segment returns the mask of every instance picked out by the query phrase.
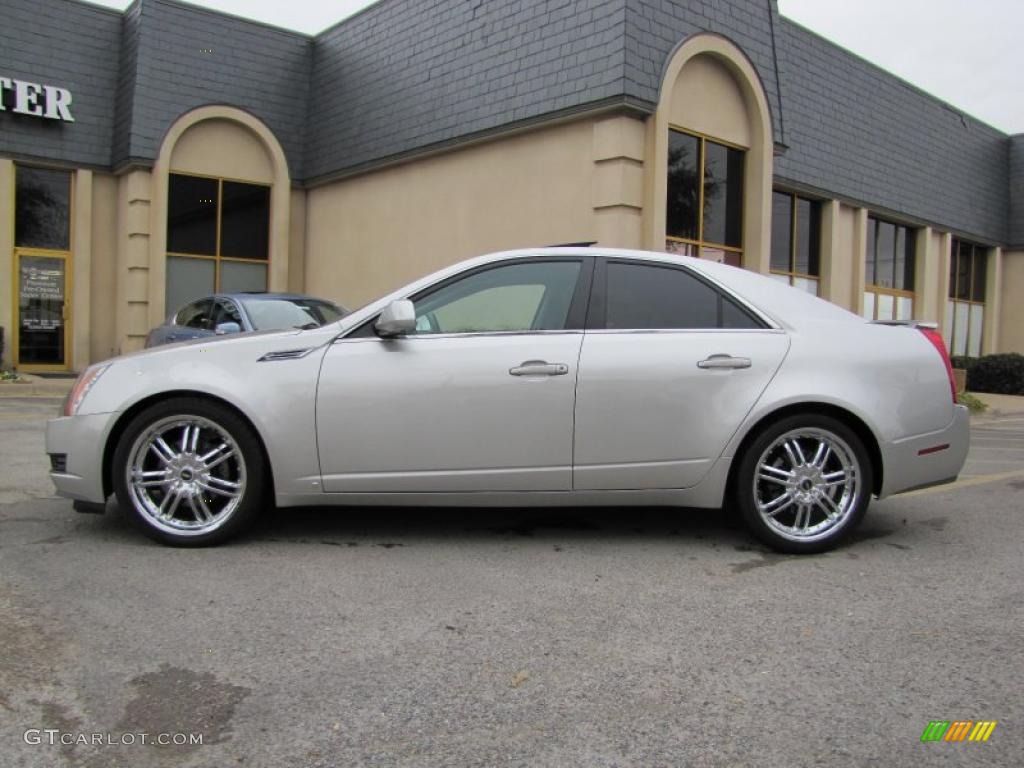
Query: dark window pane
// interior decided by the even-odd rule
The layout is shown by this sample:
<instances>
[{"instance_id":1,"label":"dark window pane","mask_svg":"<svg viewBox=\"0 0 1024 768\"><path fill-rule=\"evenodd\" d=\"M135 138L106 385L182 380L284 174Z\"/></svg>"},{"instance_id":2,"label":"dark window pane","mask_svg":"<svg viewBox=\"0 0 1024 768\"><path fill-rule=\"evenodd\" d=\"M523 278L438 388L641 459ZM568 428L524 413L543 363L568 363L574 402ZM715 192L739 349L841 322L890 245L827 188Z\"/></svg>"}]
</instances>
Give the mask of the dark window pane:
<instances>
[{"instance_id":1,"label":"dark window pane","mask_svg":"<svg viewBox=\"0 0 1024 768\"><path fill-rule=\"evenodd\" d=\"M770 267L773 271L787 272L791 271L792 204L793 196L775 191L773 195Z\"/></svg>"},{"instance_id":2,"label":"dark window pane","mask_svg":"<svg viewBox=\"0 0 1024 768\"><path fill-rule=\"evenodd\" d=\"M969 299L971 286L970 285L971 268L974 252L973 246L960 242L959 257L957 261L956 289L955 298L966 300Z\"/></svg>"},{"instance_id":3,"label":"dark window pane","mask_svg":"<svg viewBox=\"0 0 1024 768\"><path fill-rule=\"evenodd\" d=\"M607 267L607 306L606 327L610 329L634 329L719 328L718 310L719 297L716 291L682 270L637 264L609 263Z\"/></svg>"},{"instance_id":4,"label":"dark window pane","mask_svg":"<svg viewBox=\"0 0 1024 768\"><path fill-rule=\"evenodd\" d=\"M704 218L703 241L738 247L741 245L743 180L743 152L707 140L705 144L704 195Z\"/></svg>"},{"instance_id":5,"label":"dark window pane","mask_svg":"<svg viewBox=\"0 0 1024 768\"><path fill-rule=\"evenodd\" d=\"M899 227L900 237L897 254L897 265L895 277L896 281L896 287L902 290L913 291L915 286L916 242L917 230L906 227Z\"/></svg>"},{"instance_id":6,"label":"dark window pane","mask_svg":"<svg viewBox=\"0 0 1024 768\"><path fill-rule=\"evenodd\" d=\"M973 301L984 302L986 297L987 255L986 250L980 247L974 247L974 253L973 284L970 297Z\"/></svg>"},{"instance_id":7,"label":"dark window pane","mask_svg":"<svg viewBox=\"0 0 1024 768\"><path fill-rule=\"evenodd\" d=\"M820 269L820 205L816 202L797 197L796 206L797 225L796 230L796 248L795 271L802 274L818 276Z\"/></svg>"},{"instance_id":8,"label":"dark window pane","mask_svg":"<svg viewBox=\"0 0 1024 768\"><path fill-rule=\"evenodd\" d=\"M953 239L951 247L949 278L949 288L948 292L951 299L957 297L957 283L960 243L957 239Z\"/></svg>"},{"instance_id":9,"label":"dark window pane","mask_svg":"<svg viewBox=\"0 0 1024 768\"><path fill-rule=\"evenodd\" d=\"M722 296L722 323L721 327L728 329L756 329L764 327L760 322L756 320L745 310L741 308L730 299Z\"/></svg>"},{"instance_id":10,"label":"dark window pane","mask_svg":"<svg viewBox=\"0 0 1024 768\"><path fill-rule=\"evenodd\" d=\"M865 277L865 283L868 285L876 284L876 264L877 242L877 221L869 216L867 223L866 246Z\"/></svg>"},{"instance_id":11,"label":"dark window pane","mask_svg":"<svg viewBox=\"0 0 1024 768\"><path fill-rule=\"evenodd\" d=\"M669 131L667 207L666 233L671 236L695 240L698 236L699 180L699 152L700 142L698 138L674 131Z\"/></svg>"},{"instance_id":12,"label":"dark window pane","mask_svg":"<svg viewBox=\"0 0 1024 768\"><path fill-rule=\"evenodd\" d=\"M176 253L186 253L204 255L216 255L217 180L183 175L171 175L169 180L168 223L168 251Z\"/></svg>"},{"instance_id":13,"label":"dark window pane","mask_svg":"<svg viewBox=\"0 0 1024 768\"><path fill-rule=\"evenodd\" d=\"M893 288L903 289L903 281L905 272L906 236L907 232L906 228L899 226L895 226L894 274Z\"/></svg>"},{"instance_id":14,"label":"dark window pane","mask_svg":"<svg viewBox=\"0 0 1024 768\"><path fill-rule=\"evenodd\" d=\"M224 323L233 322L238 324L241 328L243 324L241 315L235 302L228 299L217 299L214 305L213 318L210 324L211 328L215 329L220 325Z\"/></svg>"},{"instance_id":15,"label":"dark window pane","mask_svg":"<svg viewBox=\"0 0 1024 768\"><path fill-rule=\"evenodd\" d=\"M886 288L893 288L894 257L895 251L896 228L893 224L878 220L877 228L875 285Z\"/></svg>"},{"instance_id":16,"label":"dark window pane","mask_svg":"<svg viewBox=\"0 0 1024 768\"><path fill-rule=\"evenodd\" d=\"M264 186L224 181L222 187L221 256L267 259L268 254L270 195L270 189Z\"/></svg>"},{"instance_id":17,"label":"dark window pane","mask_svg":"<svg viewBox=\"0 0 1024 768\"><path fill-rule=\"evenodd\" d=\"M42 169L18 166L16 170L15 215L15 246L22 247L61 250L69 250L70 212L70 173L65 171Z\"/></svg>"}]
</instances>

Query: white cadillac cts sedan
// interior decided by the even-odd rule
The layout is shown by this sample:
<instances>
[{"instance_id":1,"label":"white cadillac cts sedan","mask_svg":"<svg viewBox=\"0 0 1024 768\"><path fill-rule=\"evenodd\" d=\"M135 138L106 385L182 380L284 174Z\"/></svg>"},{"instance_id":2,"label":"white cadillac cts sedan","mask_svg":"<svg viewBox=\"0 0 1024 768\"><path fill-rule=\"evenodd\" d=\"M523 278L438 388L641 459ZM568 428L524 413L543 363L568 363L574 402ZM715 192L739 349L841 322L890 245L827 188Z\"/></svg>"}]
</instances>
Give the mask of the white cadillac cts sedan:
<instances>
[{"instance_id":1,"label":"white cadillac cts sedan","mask_svg":"<svg viewBox=\"0 0 1024 768\"><path fill-rule=\"evenodd\" d=\"M834 547L861 521L871 498L955 480L968 453L968 411L957 404L949 359L938 332L922 323L876 324L764 276L706 261L652 253L587 248L526 250L482 256L433 274L319 329L251 333L169 345L99 363L82 372L59 417L48 423L46 444L56 489L82 511L97 510L112 493L146 534L169 545L210 545L241 531L263 507L311 505L461 505L466 506L663 505L712 508L734 503L754 535L779 551L814 552Z\"/></svg>"}]
</instances>

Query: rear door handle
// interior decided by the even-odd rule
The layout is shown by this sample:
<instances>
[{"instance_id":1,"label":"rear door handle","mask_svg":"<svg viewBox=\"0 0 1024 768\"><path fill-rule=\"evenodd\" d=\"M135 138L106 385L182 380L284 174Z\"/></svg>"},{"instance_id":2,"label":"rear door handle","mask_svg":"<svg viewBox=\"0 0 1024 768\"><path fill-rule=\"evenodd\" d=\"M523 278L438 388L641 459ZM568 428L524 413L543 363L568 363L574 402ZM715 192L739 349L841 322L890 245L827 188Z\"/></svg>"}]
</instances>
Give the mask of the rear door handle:
<instances>
[{"instance_id":1,"label":"rear door handle","mask_svg":"<svg viewBox=\"0 0 1024 768\"><path fill-rule=\"evenodd\" d=\"M554 364L541 360L530 360L524 362L520 365L509 369L509 374L513 376L553 376L566 375L570 369L567 364Z\"/></svg>"},{"instance_id":2,"label":"rear door handle","mask_svg":"<svg viewBox=\"0 0 1024 768\"><path fill-rule=\"evenodd\" d=\"M750 368L752 364L750 358L740 357L736 357L726 354L714 354L705 359L698 362L697 367L704 369L741 369Z\"/></svg>"}]
</instances>

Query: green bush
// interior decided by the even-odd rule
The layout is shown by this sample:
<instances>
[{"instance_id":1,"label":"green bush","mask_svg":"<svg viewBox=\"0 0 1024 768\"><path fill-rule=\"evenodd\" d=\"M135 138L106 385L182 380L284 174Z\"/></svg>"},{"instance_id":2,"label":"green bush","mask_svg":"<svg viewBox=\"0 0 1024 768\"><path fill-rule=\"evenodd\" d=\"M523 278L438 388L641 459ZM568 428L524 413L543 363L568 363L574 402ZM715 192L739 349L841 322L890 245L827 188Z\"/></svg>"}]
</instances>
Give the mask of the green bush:
<instances>
[{"instance_id":1,"label":"green bush","mask_svg":"<svg viewBox=\"0 0 1024 768\"><path fill-rule=\"evenodd\" d=\"M974 360L967 367L967 387L968 391L1013 395L1024 395L1024 355L1012 353L988 355Z\"/></svg>"}]
</instances>

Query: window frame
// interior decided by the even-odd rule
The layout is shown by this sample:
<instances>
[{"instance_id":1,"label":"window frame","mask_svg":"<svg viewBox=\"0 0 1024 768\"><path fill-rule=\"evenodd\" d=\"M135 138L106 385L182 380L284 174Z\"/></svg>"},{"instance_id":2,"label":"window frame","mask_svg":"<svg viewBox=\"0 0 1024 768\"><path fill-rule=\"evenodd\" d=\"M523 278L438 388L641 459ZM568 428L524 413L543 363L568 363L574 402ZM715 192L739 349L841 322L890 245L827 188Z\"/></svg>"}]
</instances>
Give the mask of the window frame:
<instances>
[{"instance_id":1,"label":"window frame","mask_svg":"<svg viewBox=\"0 0 1024 768\"><path fill-rule=\"evenodd\" d=\"M911 299L910 317L905 319L913 319L916 309L916 303L917 240L920 228L898 222L869 212L868 217L868 228L865 233L865 246L863 258L865 278L860 310L861 316L872 321L883 320L893 320L897 318L880 318L878 313L880 302L878 296L893 296L893 307L897 307L899 298L907 298ZM877 278L878 253L877 249L878 231L877 223L885 223L905 230L913 237L913 246L911 250L911 254L914 261L911 273L914 277L914 285L910 290L890 288L873 283L868 283L866 277L868 253L868 239L867 234L870 230L870 223L872 219L876 222L874 247L875 273ZM872 311L872 317L867 318L864 311L865 297L869 293L874 295ZM894 245L899 239L894 237ZM896 254L894 249L894 259Z\"/></svg>"},{"instance_id":2,"label":"window frame","mask_svg":"<svg viewBox=\"0 0 1024 768\"><path fill-rule=\"evenodd\" d=\"M744 215L746 205L746 160L749 148L706 134L669 123L668 128L669 132L677 132L698 139L699 145L698 215L696 240L668 234L667 215L665 223L665 231L666 253L676 253L667 249L668 243L678 243L696 248L695 257L700 258L701 251L705 248L718 250L735 255L741 267L745 251L745 238ZM704 235L705 220L704 201L706 163L706 145L708 141L730 149L740 151L743 155L743 172L741 180L744 188L740 198L740 246L732 246L705 240ZM666 184L665 194L667 202L668 188ZM668 157L665 161L667 173Z\"/></svg>"},{"instance_id":3,"label":"window frame","mask_svg":"<svg viewBox=\"0 0 1024 768\"><path fill-rule=\"evenodd\" d=\"M271 226L273 215L273 203L272 184L230 177L171 170L168 174L168 209L165 223L168 242L170 238L170 187L173 177L178 176L212 180L217 182L217 195L215 233L215 247L213 255L175 251L165 248L165 263L172 258L196 259L214 262L214 284L209 294L222 293L221 280L221 262L233 262L245 264L260 264L266 267L265 291L269 286L271 257ZM242 257L221 255L223 210L223 190L224 182L249 185L268 189L267 230L267 257Z\"/></svg>"},{"instance_id":4,"label":"window frame","mask_svg":"<svg viewBox=\"0 0 1024 768\"><path fill-rule=\"evenodd\" d=\"M610 257L599 257L596 264L586 322L586 333L622 334L643 333L741 333L769 331L776 332L776 328L758 311L747 302L720 285L681 264L663 261ZM607 266L611 263L623 264L679 271L705 285L718 296L717 327L711 328L641 328L631 329L619 328L607 329ZM757 327L747 328L725 328L721 326L723 315L723 304L729 300L739 311L748 316Z\"/></svg>"},{"instance_id":5,"label":"window frame","mask_svg":"<svg viewBox=\"0 0 1024 768\"><path fill-rule=\"evenodd\" d=\"M989 254L991 249L983 244L954 236L951 240L950 253L949 283L946 294L947 312L952 308L952 314L949 320L949 333L948 346L951 354L955 354L957 334L956 309L958 304L968 305L967 318L967 326L962 332L966 333L965 356L971 357L970 351L972 306L980 306L982 310L981 328L978 336L979 342L978 356L984 355L985 332L985 314L987 310L987 282ZM960 298L955 294L957 286L952 279L954 274L959 274L958 268L961 255L961 248L964 244L971 249L970 268L967 279L969 298ZM975 276L977 265L980 260L985 261L986 282L983 286L984 297L981 301L974 299Z\"/></svg>"},{"instance_id":6,"label":"window frame","mask_svg":"<svg viewBox=\"0 0 1024 768\"><path fill-rule=\"evenodd\" d=\"M822 226L822 201L783 189L773 189L771 194L784 196L788 199L789 209L789 269L784 271L771 267L771 254L769 254L769 275L785 276L790 287L799 287L794 284L797 279L813 281L815 285L815 296L821 296ZM813 216L817 218L816 228L818 237L817 250L818 274L800 272L796 269L797 249L799 240L797 232L798 214L798 204L800 200L810 203ZM813 234L815 228L812 223L811 230Z\"/></svg>"}]
</instances>

